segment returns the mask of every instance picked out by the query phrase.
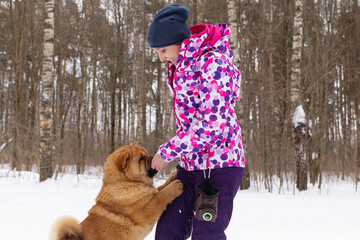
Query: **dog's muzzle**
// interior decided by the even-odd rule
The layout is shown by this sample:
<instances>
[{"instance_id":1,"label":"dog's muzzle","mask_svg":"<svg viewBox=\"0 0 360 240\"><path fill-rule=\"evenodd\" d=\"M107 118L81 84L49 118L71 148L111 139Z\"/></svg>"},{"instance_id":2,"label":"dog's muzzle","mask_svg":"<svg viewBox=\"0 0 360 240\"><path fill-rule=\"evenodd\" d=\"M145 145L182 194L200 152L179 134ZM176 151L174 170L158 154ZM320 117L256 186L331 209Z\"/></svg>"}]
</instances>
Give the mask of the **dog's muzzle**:
<instances>
[{"instance_id":1,"label":"dog's muzzle","mask_svg":"<svg viewBox=\"0 0 360 240\"><path fill-rule=\"evenodd\" d=\"M151 178L153 178L158 171L155 169L150 168L148 171L148 176Z\"/></svg>"},{"instance_id":2,"label":"dog's muzzle","mask_svg":"<svg viewBox=\"0 0 360 240\"><path fill-rule=\"evenodd\" d=\"M148 162L149 166L148 164L149 167L148 172L148 176L151 178L153 178L156 174L158 171L155 169L151 168L151 165L153 157L149 157Z\"/></svg>"}]
</instances>

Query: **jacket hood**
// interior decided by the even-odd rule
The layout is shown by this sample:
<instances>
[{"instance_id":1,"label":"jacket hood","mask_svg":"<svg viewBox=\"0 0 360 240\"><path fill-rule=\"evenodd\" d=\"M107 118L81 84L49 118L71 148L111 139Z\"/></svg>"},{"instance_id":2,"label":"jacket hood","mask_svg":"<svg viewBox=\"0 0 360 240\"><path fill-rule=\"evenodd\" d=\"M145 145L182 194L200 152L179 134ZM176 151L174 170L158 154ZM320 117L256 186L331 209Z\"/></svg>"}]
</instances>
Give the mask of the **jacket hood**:
<instances>
[{"instance_id":1,"label":"jacket hood","mask_svg":"<svg viewBox=\"0 0 360 240\"><path fill-rule=\"evenodd\" d=\"M204 54L209 51L215 51L220 52L227 58L232 62L233 56L233 52L230 48L229 40L231 33L230 27L225 24L209 25L211 24L198 24L190 27L192 35L189 39L185 39L182 44L177 62L177 67L185 67L195 58Z\"/></svg>"}]
</instances>

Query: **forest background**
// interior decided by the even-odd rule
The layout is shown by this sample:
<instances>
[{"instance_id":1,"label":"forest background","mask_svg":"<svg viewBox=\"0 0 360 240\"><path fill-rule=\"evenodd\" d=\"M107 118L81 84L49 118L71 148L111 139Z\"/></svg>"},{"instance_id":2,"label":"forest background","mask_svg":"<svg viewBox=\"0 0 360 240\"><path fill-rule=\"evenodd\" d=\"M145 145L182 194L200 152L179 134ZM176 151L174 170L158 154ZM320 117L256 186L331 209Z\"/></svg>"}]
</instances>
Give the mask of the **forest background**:
<instances>
[{"instance_id":1,"label":"forest background","mask_svg":"<svg viewBox=\"0 0 360 240\"><path fill-rule=\"evenodd\" d=\"M299 84L297 102L304 110L301 126L301 155L305 162L306 183L322 186L324 177L329 176L351 179L358 186L360 162L360 118L359 114L360 90L360 17L358 0L258 0L203 0L185 1L149 0L54 0L54 28L52 66L53 79L50 86L52 90L49 101L51 105L51 174L63 173L69 165L75 166L77 173L82 173L86 166L101 166L109 153L122 146L136 141L154 155L159 146L175 134L175 120L172 108L172 99L166 86L167 63L161 63L146 41L147 26L158 10L168 4L180 3L190 8L189 25L226 23L230 24L233 34L231 44L236 55L236 64L242 74L241 97L237 107L245 146L248 175L244 178L245 188L252 182L262 182L269 191L273 190L275 181L279 190L285 182L298 183L296 178L299 158L294 122L293 84L295 41L300 33ZM43 167L39 152L41 125L42 77L44 62L44 28L46 0L0 0L0 164L9 164L13 169L40 172ZM295 13L301 11L301 32L294 26Z\"/></svg>"}]
</instances>

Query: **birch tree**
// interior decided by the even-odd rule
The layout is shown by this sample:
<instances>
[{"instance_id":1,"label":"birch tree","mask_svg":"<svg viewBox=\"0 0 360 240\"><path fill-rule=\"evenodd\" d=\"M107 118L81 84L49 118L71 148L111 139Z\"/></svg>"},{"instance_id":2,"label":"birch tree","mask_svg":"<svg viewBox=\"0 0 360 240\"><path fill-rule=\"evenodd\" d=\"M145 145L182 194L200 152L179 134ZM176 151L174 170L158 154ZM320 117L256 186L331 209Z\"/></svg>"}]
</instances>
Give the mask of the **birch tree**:
<instances>
[{"instance_id":1,"label":"birch tree","mask_svg":"<svg viewBox=\"0 0 360 240\"><path fill-rule=\"evenodd\" d=\"M231 29L230 44L231 48L234 53L234 61L233 59L234 64L238 67L239 65L240 59L239 61L240 53L238 45L239 41L237 28L237 24L236 7L235 0L227 0L228 11L228 15L229 23Z\"/></svg>"},{"instance_id":2,"label":"birch tree","mask_svg":"<svg viewBox=\"0 0 360 240\"><path fill-rule=\"evenodd\" d=\"M144 39L151 18L164 6L175 1L78 0L55 1L54 57L45 58L43 43L44 0L0 0L0 150L0 160L17 169L34 169L34 164L39 165L39 142L40 115L53 117L52 134L49 150L54 152L51 160L60 172L66 170L61 166L74 165L86 154L85 162L79 164L102 165L108 153L119 146L143 139L144 147L153 152L176 132L170 94L166 87L166 63L160 64L154 52L149 49ZM306 171L309 175L308 182L322 188L329 172L343 178L352 177L356 185L359 181L360 163L360 67L360 23L359 4L358 0L342 1L303 1L302 29L298 21L293 28L295 1L196 0L192 1L181 0L176 2L190 7L189 25L205 23L213 24L227 22L232 28L231 46L235 54L235 63L242 74L241 99L236 110L241 125L248 167L250 168L253 187L264 187L270 191L282 191L297 178L292 178L298 170L298 185L306 183ZM40 106L40 82L43 90L55 88L54 98L44 92L45 103L52 107L47 116ZM54 86L41 82L43 68L45 75L54 73ZM88 15L84 18L85 4L89 8ZM245 168L243 183L247 180ZM50 128L48 122L42 129ZM311 139L307 136L309 131L313 135ZM300 80L300 58L301 62L301 85ZM55 61L51 67L51 58ZM56 150L50 150L54 144ZM292 97L290 101L290 84Z\"/></svg>"},{"instance_id":3,"label":"birch tree","mask_svg":"<svg viewBox=\"0 0 360 240\"><path fill-rule=\"evenodd\" d=\"M43 63L43 67L41 83L41 95L40 118L40 181L43 181L52 176L52 158L53 154L52 131L53 126L52 115L53 87L53 72L52 70L53 66L54 44L54 0L45 0L44 36Z\"/></svg>"},{"instance_id":4,"label":"birch tree","mask_svg":"<svg viewBox=\"0 0 360 240\"><path fill-rule=\"evenodd\" d=\"M303 20L302 16L303 10L303 4L302 0L295 0L295 10L293 36L293 45L292 47L293 51L291 59L291 76L290 93L292 110L293 128L293 142L295 147L296 161L296 184L297 188L301 191L307 189L307 169L305 148L305 144L306 138L305 139L306 132L305 123L306 125L305 117L305 113L301 104L301 96L300 98L301 90L300 75L301 69L300 65L301 61L301 57L303 24Z\"/></svg>"},{"instance_id":5,"label":"birch tree","mask_svg":"<svg viewBox=\"0 0 360 240\"><path fill-rule=\"evenodd\" d=\"M230 40L230 44L231 48L234 53L234 62L235 66L240 67L240 50L238 45L239 41L237 26L238 25L236 13L236 7L235 0L227 0L228 12L228 16L231 32ZM242 90L240 89L239 101L238 102L236 106L239 119L240 126L242 127L245 125L244 122L243 98ZM241 189L248 189L250 186L250 176L248 168L247 164L244 170L244 175L241 186ZM245 130L242 133L244 148L242 149L246 149L246 139L244 138L244 134Z\"/></svg>"}]
</instances>

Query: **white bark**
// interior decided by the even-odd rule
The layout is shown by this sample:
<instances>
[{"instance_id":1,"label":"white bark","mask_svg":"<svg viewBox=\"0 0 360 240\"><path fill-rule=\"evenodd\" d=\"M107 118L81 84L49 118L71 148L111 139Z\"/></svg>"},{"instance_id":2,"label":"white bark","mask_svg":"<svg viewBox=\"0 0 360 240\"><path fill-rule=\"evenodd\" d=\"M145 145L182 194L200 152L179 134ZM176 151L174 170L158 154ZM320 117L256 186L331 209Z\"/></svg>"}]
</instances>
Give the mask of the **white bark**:
<instances>
[{"instance_id":1,"label":"white bark","mask_svg":"<svg viewBox=\"0 0 360 240\"><path fill-rule=\"evenodd\" d=\"M239 64L239 57L240 53L238 44L239 40L237 28L237 24L236 9L235 0L227 0L229 25L231 30L230 43L231 48L234 53L234 57L233 61L236 66L240 65Z\"/></svg>"},{"instance_id":2,"label":"white bark","mask_svg":"<svg viewBox=\"0 0 360 240\"><path fill-rule=\"evenodd\" d=\"M12 137L11 139L8 140L8 142L6 142L1 145L0 146L0 152L5 149L5 147L13 141Z\"/></svg>"},{"instance_id":3,"label":"white bark","mask_svg":"<svg viewBox=\"0 0 360 240\"><path fill-rule=\"evenodd\" d=\"M40 154L40 181L43 181L52 176L52 152L53 148L52 139L52 130L53 126L52 115L53 87L53 65L54 43L54 0L45 0L45 9L44 32L43 66L41 84L41 95L40 118L40 146L39 150Z\"/></svg>"},{"instance_id":4,"label":"white bark","mask_svg":"<svg viewBox=\"0 0 360 240\"><path fill-rule=\"evenodd\" d=\"M300 74L301 68L301 58L302 38L303 20L302 16L303 10L303 0L296 0L295 3L294 29L293 40L293 51L291 61L291 77L290 96L292 104L292 119L294 119L293 132L293 140L295 149L296 157L296 182L297 188L301 191L307 189L307 173L306 154L305 150L306 138L306 129L305 122L300 122L297 120L302 119L298 117L295 113L296 109L299 110L301 102L300 96L301 90ZM300 115L305 116L305 112Z\"/></svg>"},{"instance_id":5,"label":"white bark","mask_svg":"<svg viewBox=\"0 0 360 240\"><path fill-rule=\"evenodd\" d=\"M301 58L302 38L303 20L302 16L303 10L303 1L301 0L296 0L295 3L295 9L294 26L293 43L293 47L292 45L293 51L291 61L291 88L290 90L291 100L293 104L298 103L300 96L300 66Z\"/></svg>"},{"instance_id":6,"label":"white bark","mask_svg":"<svg viewBox=\"0 0 360 240\"><path fill-rule=\"evenodd\" d=\"M237 28L238 24L236 12L236 0L227 0L228 14L229 25L231 30L230 41L230 46L234 54L233 62L236 67L240 68L240 49L239 44L240 40ZM243 92L240 88L239 98L238 102L236 106L236 112L238 116L239 122L241 127L245 126L244 110L243 103ZM250 186L250 175L247 164L244 170L244 175L243 180L241 185L241 189L248 189ZM242 134L243 146L246 152L246 137L243 130Z\"/></svg>"}]
</instances>

